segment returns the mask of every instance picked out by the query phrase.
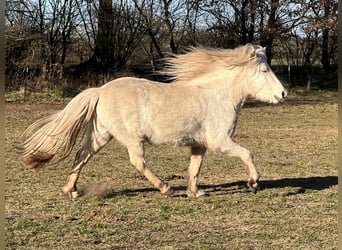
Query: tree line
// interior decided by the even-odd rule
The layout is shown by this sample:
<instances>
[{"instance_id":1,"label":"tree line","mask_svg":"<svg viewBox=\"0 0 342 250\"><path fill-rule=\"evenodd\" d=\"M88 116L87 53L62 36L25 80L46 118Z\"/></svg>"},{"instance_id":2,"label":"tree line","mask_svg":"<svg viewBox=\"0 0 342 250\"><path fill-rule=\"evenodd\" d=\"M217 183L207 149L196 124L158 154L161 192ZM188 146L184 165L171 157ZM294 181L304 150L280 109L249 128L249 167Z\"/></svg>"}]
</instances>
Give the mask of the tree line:
<instances>
[{"instance_id":1,"label":"tree line","mask_svg":"<svg viewBox=\"0 0 342 250\"><path fill-rule=\"evenodd\" d=\"M162 59L170 53L182 53L186 47L199 45L226 48L231 48L248 43L254 43L265 47L269 62L273 65L291 65L297 67L304 67L310 76L313 67L317 67L323 72L333 72L338 58L337 43L337 0L299 0L293 1L271 0L244 0L240 1L230 0L111 0L6 0L6 88L15 89L25 84L42 87L58 87L64 77L76 72L80 74L110 74L117 71L138 66L153 72L162 66Z\"/></svg>"}]
</instances>

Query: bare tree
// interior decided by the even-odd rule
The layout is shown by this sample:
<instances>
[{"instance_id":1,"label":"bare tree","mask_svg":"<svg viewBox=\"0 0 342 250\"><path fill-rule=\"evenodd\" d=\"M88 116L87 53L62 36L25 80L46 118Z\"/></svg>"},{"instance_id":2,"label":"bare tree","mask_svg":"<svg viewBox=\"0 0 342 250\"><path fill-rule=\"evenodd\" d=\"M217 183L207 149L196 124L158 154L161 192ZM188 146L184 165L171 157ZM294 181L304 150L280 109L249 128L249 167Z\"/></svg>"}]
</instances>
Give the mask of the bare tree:
<instances>
[{"instance_id":1,"label":"bare tree","mask_svg":"<svg viewBox=\"0 0 342 250\"><path fill-rule=\"evenodd\" d=\"M87 23L90 23L90 28L85 28L84 31L90 44L89 46L93 51L93 55L89 62L97 65L102 69L106 71L112 69L112 68L119 69L125 66L127 61L140 41L140 25L141 19L134 7L129 4L129 1L125 0L114 1L110 0L100 0L98 6L86 4L86 10L82 9L82 5L78 4L81 17L85 27ZM92 17L86 17L90 14L96 14L97 20L92 19Z\"/></svg>"},{"instance_id":2,"label":"bare tree","mask_svg":"<svg viewBox=\"0 0 342 250\"><path fill-rule=\"evenodd\" d=\"M313 19L313 23L317 30L320 30L322 35L321 52L322 50L321 58L321 62L324 70L329 72L330 66L330 62L334 55L337 49L337 4L338 4L336 0L328 0L323 2L323 4L321 3L322 1L312 1L310 4L311 9L314 14Z\"/></svg>"},{"instance_id":3,"label":"bare tree","mask_svg":"<svg viewBox=\"0 0 342 250\"><path fill-rule=\"evenodd\" d=\"M115 62L114 47L114 16L113 5L112 0L99 0L98 13L97 12L98 19L97 32L94 40L95 44L93 59L97 65L98 64L101 67L109 68L114 66Z\"/></svg>"},{"instance_id":4,"label":"bare tree","mask_svg":"<svg viewBox=\"0 0 342 250\"><path fill-rule=\"evenodd\" d=\"M156 14L155 1L153 0L146 1L144 0L140 2L139 0L133 0L135 6L139 12L140 15L143 22L142 27L143 31L150 37L151 42L160 58L164 58L164 54L162 51L161 45L159 41L158 40L157 35L159 32L161 26L161 22L155 18ZM152 51L152 46L151 49ZM154 55L149 55L152 56Z\"/></svg>"},{"instance_id":5,"label":"bare tree","mask_svg":"<svg viewBox=\"0 0 342 250\"><path fill-rule=\"evenodd\" d=\"M23 45L21 48L22 54L27 56L25 58L19 57L17 58L22 61L15 64L20 65L27 74L32 70L34 71L39 70L41 73L41 82L50 81L56 77L61 78L63 74L63 65L65 61L67 50L71 35L75 27L74 23L74 0L55 1L49 0L40 0L36 1L32 0L20 0L15 2L8 2L6 14L8 23L10 23L12 30L15 29L21 30L21 33L10 33L8 47L14 42L20 40ZM21 34L25 34L24 38Z\"/></svg>"},{"instance_id":6,"label":"bare tree","mask_svg":"<svg viewBox=\"0 0 342 250\"><path fill-rule=\"evenodd\" d=\"M184 34L183 39L186 41L184 42L193 46L197 45L198 41L198 36L202 27L205 24L200 22L203 21L203 16L204 14L202 10L205 1L203 0L192 0L188 1L185 1L184 6L185 10L186 10L185 14L184 27Z\"/></svg>"},{"instance_id":7,"label":"bare tree","mask_svg":"<svg viewBox=\"0 0 342 250\"><path fill-rule=\"evenodd\" d=\"M17 72L24 75L40 71L43 81L50 81L72 62L75 65L82 62L79 68L80 72L95 68L107 71L124 68L128 62L144 63L140 53L145 53L150 59L152 69L158 69L161 59L169 52L178 53L190 45L204 45L229 48L246 43L256 43L266 47L269 64L273 58L297 65L311 65L320 61L324 69L328 70L338 57L337 46L337 0L292 1L268 0L261 1L251 0L234 1L230 0L191 0L187 1L165 0L102 0L94 1L72 0L15 0L6 2L6 34L7 40L6 53L6 72ZM79 58L75 57L78 52Z\"/></svg>"},{"instance_id":8,"label":"bare tree","mask_svg":"<svg viewBox=\"0 0 342 250\"><path fill-rule=\"evenodd\" d=\"M149 37L154 48L158 54L159 58L163 58L165 56L163 50L165 49L177 54L180 43L183 39L186 32L185 24L189 19L187 20L189 8L184 8L184 2L180 1L166 0L133 0L134 3L140 14L143 21L143 28L145 32ZM185 5L189 7L189 1Z\"/></svg>"}]
</instances>

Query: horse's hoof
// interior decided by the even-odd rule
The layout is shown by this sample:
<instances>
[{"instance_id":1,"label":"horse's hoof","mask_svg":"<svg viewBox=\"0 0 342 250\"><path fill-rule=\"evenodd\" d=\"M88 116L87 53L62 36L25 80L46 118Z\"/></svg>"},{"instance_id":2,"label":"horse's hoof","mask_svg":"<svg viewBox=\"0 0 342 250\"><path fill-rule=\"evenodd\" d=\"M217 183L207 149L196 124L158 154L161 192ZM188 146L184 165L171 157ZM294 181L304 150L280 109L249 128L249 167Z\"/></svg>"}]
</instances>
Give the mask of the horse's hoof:
<instances>
[{"instance_id":1,"label":"horse's hoof","mask_svg":"<svg viewBox=\"0 0 342 250\"><path fill-rule=\"evenodd\" d=\"M174 194L175 191L171 188L170 187L167 191L163 192L162 193L167 196L172 196L170 195Z\"/></svg>"},{"instance_id":2,"label":"horse's hoof","mask_svg":"<svg viewBox=\"0 0 342 250\"><path fill-rule=\"evenodd\" d=\"M187 196L189 197L193 197L197 198L200 197L209 195L204 191L202 190L197 190L197 192L192 192L191 190L187 190Z\"/></svg>"},{"instance_id":3,"label":"horse's hoof","mask_svg":"<svg viewBox=\"0 0 342 250\"><path fill-rule=\"evenodd\" d=\"M69 191L63 190L63 194L68 198L72 200L76 200L80 195L77 190L71 191Z\"/></svg>"},{"instance_id":4,"label":"horse's hoof","mask_svg":"<svg viewBox=\"0 0 342 250\"><path fill-rule=\"evenodd\" d=\"M251 192L254 192L252 193L256 194L258 190L258 183L253 181L249 181L251 182L248 182L248 186Z\"/></svg>"},{"instance_id":5,"label":"horse's hoof","mask_svg":"<svg viewBox=\"0 0 342 250\"><path fill-rule=\"evenodd\" d=\"M164 183L163 187L161 189L161 193L167 196L172 196L170 195L174 194L175 191L166 183Z\"/></svg>"}]
</instances>

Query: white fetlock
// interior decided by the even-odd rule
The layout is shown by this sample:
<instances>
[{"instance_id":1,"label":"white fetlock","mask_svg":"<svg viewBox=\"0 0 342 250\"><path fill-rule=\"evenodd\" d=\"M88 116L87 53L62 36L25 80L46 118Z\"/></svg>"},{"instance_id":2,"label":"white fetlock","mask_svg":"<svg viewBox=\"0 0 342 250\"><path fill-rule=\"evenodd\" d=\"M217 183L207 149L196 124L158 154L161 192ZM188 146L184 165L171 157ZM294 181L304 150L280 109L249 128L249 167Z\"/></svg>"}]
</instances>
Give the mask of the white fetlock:
<instances>
[{"instance_id":1,"label":"white fetlock","mask_svg":"<svg viewBox=\"0 0 342 250\"><path fill-rule=\"evenodd\" d=\"M250 181L249 180L248 185L249 189L255 194L257 193L258 189L258 182Z\"/></svg>"},{"instance_id":2,"label":"white fetlock","mask_svg":"<svg viewBox=\"0 0 342 250\"><path fill-rule=\"evenodd\" d=\"M192 190L187 189L187 196L189 197L193 197L197 198L202 196L206 196L208 194L204 191L202 190L198 190L195 192L190 191Z\"/></svg>"},{"instance_id":3,"label":"white fetlock","mask_svg":"<svg viewBox=\"0 0 342 250\"><path fill-rule=\"evenodd\" d=\"M79 193L77 191L73 191L69 194L71 194L71 199L75 199L79 197Z\"/></svg>"},{"instance_id":4,"label":"white fetlock","mask_svg":"<svg viewBox=\"0 0 342 250\"><path fill-rule=\"evenodd\" d=\"M70 188L66 186L64 188L63 186L63 191L64 195L71 199L75 199L79 197L79 194L77 190L75 189L71 189L70 191ZM74 191L71 191L72 190Z\"/></svg>"}]
</instances>

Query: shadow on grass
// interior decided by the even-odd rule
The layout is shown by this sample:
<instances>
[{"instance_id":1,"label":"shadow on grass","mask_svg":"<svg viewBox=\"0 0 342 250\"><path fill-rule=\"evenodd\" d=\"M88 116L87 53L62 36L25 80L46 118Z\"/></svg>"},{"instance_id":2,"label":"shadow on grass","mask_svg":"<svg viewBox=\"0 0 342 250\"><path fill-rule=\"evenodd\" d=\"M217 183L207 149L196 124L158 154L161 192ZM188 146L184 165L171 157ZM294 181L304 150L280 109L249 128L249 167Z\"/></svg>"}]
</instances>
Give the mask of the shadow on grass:
<instances>
[{"instance_id":1,"label":"shadow on grass","mask_svg":"<svg viewBox=\"0 0 342 250\"><path fill-rule=\"evenodd\" d=\"M308 190L313 190L320 191L329 188L338 184L338 176L326 176L324 177L316 177L294 178L287 178L275 180L261 180L259 183L259 192L268 189L276 189L289 187L298 188L297 190L286 194L286 196L304 193ZM159 189L154 188L127 189L116 191L114 190L108 179L107 187L112 187L110 188L101 188L105 182L101 181L99 187L96 183L92 184L91 190L94 192L85 192L85 198L95 196L103 198L112 198L116 196L135 196L141 194L155 192L159 192ZM238 181L234 182L214 185L199 185L199 188L207 192L209 196L226 195L236 193L245 193L250 192L247 187L246 181ZM186 186L175 186L171 187L176 191L171 197L186 197Z\"/></svg>"},{"instance_id":2,"label":"shadow on grass","mask_svg":"<svg viewBox=\"0 0 342 250\"><path fill-rule=\"evenodd\" d=\"M298 188L299 189L295 192L291 192L286 195L291 195L295 194L304 193L308 190L314 190L318 191L323 190L329 188L338 184L338 177L336 176L326 176L324 177L316 177L294 178L286 178L277 180L261 181L260 182L260 190L275 188L279 188L292 187Z\"/></svg>"},{"instance_id":3,"label":"shadow on grass","mask_svg":"<svg viewBox=\"0 0 342 250\"><path fill-rule=\"evenodd\" d=\"M338 184L338 176L325 176L323 177L315 177L293 178L286 178L274 180L261 180L259 183L259 192L263 190L284 188L288 187L297 188L297 190L286 194L288 196L297 194L304 193L308 190L314 190L318 191L323 190L329 188ZM203 185L199 187L204 189L211 195L219 195L232 193L245 192L250 192L247 188L246 181L238 181L236 182L228 183L216 185Z\"/></svg>"}]
</instances>

